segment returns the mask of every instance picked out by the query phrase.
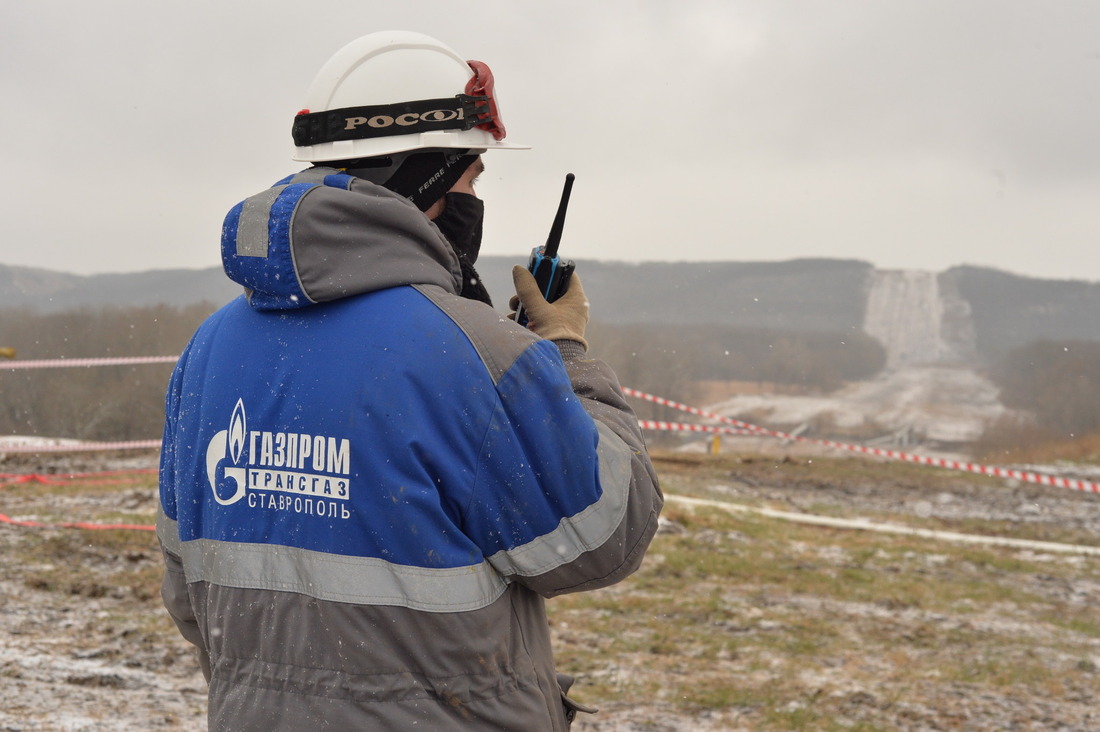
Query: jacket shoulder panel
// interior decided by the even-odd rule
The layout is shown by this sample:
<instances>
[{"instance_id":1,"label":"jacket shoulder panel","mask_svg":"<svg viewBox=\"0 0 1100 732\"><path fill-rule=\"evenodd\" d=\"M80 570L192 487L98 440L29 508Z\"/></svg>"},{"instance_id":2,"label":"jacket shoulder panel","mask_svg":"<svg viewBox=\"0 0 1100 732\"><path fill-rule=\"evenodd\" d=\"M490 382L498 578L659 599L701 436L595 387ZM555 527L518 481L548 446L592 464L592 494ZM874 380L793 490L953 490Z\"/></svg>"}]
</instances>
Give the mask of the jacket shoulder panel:
<instances>
[{"instance_id":1,"label":"jacket shoulder panel","mask_svg":"<svg viewBox=\"0 0 1100 732\"><path fill-rule=\"evenodd\" d=\"M526 350L536 343L542 342L539 337L500 314L485 304L460 297L438 287L416 286L418 290L448 316L464 333L478 354L496 384Z\"/></svg>"}]
</instances>

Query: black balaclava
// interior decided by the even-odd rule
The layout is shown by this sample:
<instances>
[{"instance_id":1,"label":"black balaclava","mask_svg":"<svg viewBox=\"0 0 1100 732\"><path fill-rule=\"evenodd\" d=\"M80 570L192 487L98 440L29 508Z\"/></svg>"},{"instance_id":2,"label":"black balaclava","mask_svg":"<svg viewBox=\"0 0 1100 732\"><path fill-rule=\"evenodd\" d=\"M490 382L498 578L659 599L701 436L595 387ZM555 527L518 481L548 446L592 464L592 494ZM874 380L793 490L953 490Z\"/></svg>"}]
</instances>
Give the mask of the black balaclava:
<instances>
[{"instance_id":1,"label":"black balaclava","mask_svg":"<svg viewBox=\"0 0 1100 732\"><path fill-rule=\"evenodd\" d=\"M468 168L477 160L478 156L469 154L468 150L451 150L449 151L430 151L411 154L401 161L397 169L382 185L392 191L409 199L422 211L426 211L440 198L455 185Z\"/></svg>"},{"instance_id":2,"label":"black balaclava","mask_svg":"<svg viewBox=\"0 0 1100 732\"><path fill-rule=\"evenodd\" d=\"M462 283L461 296L483 302L492 305L490 296L473 265L479 254L482 236L482 227L484 216L484 203L475 196L464 193L447 193L444 198L444 211L432 221L444 235L459 258L462 269Z\"/></svg>"},{"instance_id":3,"label":"black balaclava","mask_svg":"<svg viewBox=\"0 0 1100 732\"><path fill-rule=\"evenodd\" d=\"M443 212L433 220L435 224L447 238L458 255L465 258L471 263L476 262L480 250L484 212L484 203L472 194L451 192L445 195Z\"/></svg>"}]
</instances>

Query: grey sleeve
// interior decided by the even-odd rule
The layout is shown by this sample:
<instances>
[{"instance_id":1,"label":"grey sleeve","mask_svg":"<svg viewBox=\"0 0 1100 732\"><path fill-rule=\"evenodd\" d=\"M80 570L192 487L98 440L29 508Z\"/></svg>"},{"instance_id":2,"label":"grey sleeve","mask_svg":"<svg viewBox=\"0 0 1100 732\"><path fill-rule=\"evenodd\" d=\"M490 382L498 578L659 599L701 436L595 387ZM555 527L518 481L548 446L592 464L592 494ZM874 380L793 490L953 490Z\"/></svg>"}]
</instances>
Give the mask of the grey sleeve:
<instances>
[{"instance_id":1,"label":"grey sleeve","mask_svg":"<svg viewBox=\"0 0 1100 732\"><path fill-rule=\"evenodd\" d=\"M535 592L545 597L609 586L632 574L639 566L656 530L663 499L635 414L624 397L615 374L605 362L586 357L585 348L578 341L553 341L561 355L570 385L588 415L596 422L599 435L597 452L604 495L616 515L606 533L601 523L598 541L570 543L571 548L584 547L574 559L559 562L560 552L544 564L517 569L509 552L498 552L504 571ZM522 353L540 338L528 330L505 319L490 308L429 286L419 289L453 319L467 335L496 382L508 371ZM578 538L570 534L569 542Z\"/></svg>"},{"instance_id":2,"label":"grey sleeve","mask_svg":"<svg viewBox=\"0 0 1100 732\"><path fill-rule=\"evenodd\" d=\"M181 560L166 549L161 546L165 564L165 573L162 581L161 596L167 611L182 635L186 640L196 646L201 669L206 681L210 681L210 661L207 649L193 610L188 592Z\"/></svg>"},{"instance_id":3,"label":"grey sleeve","mask_svg":"<svg viewBox=\"0 0 1100 732\"><path fill-rule=\"evenodd\" d=\"M657 529L659 514L663 506L663 497L657 476L649 457L636 415L626 401L616 376L610 367L600 359L588 358L582 345L571 341L556 341L575 393L591 417L609 429L620 442L614 449L630 455L630 478L626 508L622 519L610 537L601 546L584 553L575 560L537 579L537 591L546 596L596 589L619 582L637 570ZM570 578L583 578L582 582L571 584Z\"/></svg>"}]
</instances>

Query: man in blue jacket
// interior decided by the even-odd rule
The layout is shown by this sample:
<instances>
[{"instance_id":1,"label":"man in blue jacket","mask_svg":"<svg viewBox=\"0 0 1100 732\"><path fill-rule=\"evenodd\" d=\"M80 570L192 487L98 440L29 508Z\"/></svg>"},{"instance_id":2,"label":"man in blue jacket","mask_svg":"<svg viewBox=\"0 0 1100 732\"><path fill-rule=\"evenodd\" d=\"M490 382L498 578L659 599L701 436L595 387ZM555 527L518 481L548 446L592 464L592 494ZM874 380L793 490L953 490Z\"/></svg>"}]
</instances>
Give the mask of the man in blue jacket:
<instances>
[{"instance_id":1,"label":"man in blue jacket","mask_svg":"<svg viewBox=\"0 0 1100 732\"><path fill-rule=\"evenodd\" d=\"M507 148L489 70L424 35L394 32L368 35L344 47L321 70L293 127L298 159L315 165L236 205L226 217L221 243L225 270L246 292L203 323L179 360L166 399L158 529L166 564L162 598L184 637L197 646L208 685L211 730L371 729L565 730L574 707L557 682L543 598L614 584L637 569L655 531L662 497L637 424L609 367L586 356L587 301L578 278L560 300L547 304L525 268L514 271L517 294L531 321L526 329L494 312L475 274L483 208L473 189L483 151Z\"/></svg>"}]
</instances>

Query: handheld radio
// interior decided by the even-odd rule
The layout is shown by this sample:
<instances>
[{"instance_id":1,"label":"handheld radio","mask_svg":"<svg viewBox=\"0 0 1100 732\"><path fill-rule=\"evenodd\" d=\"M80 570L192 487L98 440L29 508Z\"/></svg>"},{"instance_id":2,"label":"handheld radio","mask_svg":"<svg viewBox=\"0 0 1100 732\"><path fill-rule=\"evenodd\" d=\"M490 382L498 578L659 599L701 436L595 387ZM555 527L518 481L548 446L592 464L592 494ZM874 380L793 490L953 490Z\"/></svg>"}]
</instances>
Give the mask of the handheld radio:
<instances>
[{"instance_id":1,"label":"handheld radio","mask_svg":"<svg viewBox=\"0 0 1100 732\"><path fill-rule=\"evenodd\" d=\"M570 173L566 176L560 203L545 245L532 250L527 267L534 277L541 293L548 302L553 302L564 294L568 288L569 281L575 269L575 263L571 260L563 260L557 255L572 187L575 178L574 174ZM516 313L516 322L521 325L526 325L528 321L522 305Z\"/></svg>"}]
</instances>

